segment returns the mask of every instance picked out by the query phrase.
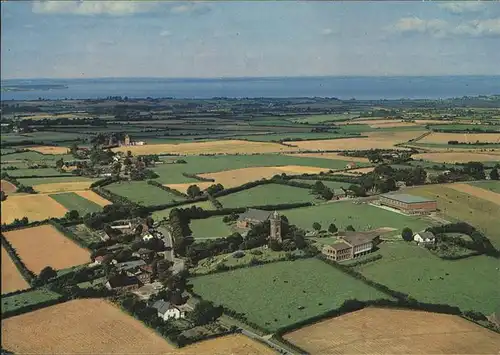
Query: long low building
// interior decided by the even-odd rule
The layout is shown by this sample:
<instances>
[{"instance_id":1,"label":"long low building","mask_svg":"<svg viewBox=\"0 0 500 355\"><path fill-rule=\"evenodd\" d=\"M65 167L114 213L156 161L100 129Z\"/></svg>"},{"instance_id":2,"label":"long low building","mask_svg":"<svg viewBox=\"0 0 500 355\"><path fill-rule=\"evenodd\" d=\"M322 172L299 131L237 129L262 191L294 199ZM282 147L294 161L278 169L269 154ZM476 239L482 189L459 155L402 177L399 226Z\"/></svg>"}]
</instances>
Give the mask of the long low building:
<instances>
[{"instance_id":1,"label":"long low building","mask_svg":"<svg viewBox=\"0 0 500 355\"><path fill-rule=\"evenodd\" d=\"M380 239L380 233L377 231L368 231L364 232L341 232L341 234L338 241L332 244L323 246L321 253L328 259L336 261L340 261L353 259L371 252Z\"/></svg>"},{"instance_id":2,"label":"long low building","mask_svg":"<svg viewBox=\"0 0 500 355\"><path fill-rule=\"evenodd\" d=\"M379 200L380 204L394 208L400 210L405 213L410 214L426 214L437 210L437 204L436 200L430 199L424 197L411 195L407 194L382 194Z\"/></svg>"}]
</instances>

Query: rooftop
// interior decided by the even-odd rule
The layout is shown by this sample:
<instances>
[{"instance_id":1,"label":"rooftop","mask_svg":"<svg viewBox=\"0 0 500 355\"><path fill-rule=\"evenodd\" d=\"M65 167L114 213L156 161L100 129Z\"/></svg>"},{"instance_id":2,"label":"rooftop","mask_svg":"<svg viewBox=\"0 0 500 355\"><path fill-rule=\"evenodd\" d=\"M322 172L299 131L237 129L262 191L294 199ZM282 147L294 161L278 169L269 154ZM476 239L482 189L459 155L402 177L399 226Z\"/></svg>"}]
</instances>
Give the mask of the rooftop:
<instances>
[{"instance_id":1,"label":"rooftop","mask_svg":"<svg viewBox=\"0 0 500 355\"><path fill-rule=\"evenodd\" d=\"M239 220L251 219L252 220L265 221L270 217L271 213L272 212L255 209L249 209L243 213L239 215Z\"/></svg>"},{"instance_id":2,"label":"rooftop","mask_svg":"<svg viewBox=\"0 0 500 355\"><path fill-rule=\"evenodd\" d=\"M351 248L352 247L348 244L344 242L340 242L338 243L330 244L329 246L334 249L338 251L339 250L343 250Z\"/></svg>"},{"instance_id":3,"label":"rooftop","mask_svg":"<svg viewBox=\"0 0 500 355\"><path fill-rule=\"evenodd\" d=\"M435 200L426 198L425 197L417 196L406 194L382 194L381 197L383 197L394 200L406 203L411 203L430 202L435 202Z\"/></svg>"},{"instance_id":4,"label":"rooftop","mask_svg":"<svg viewBox=\"0 0 500 355\"><path fill-rule=\"evenodd\" d=\"M152 306L152 308L156 308L159 313L164 314L171 308L171 304L170 303L163 300L157 300Z\"/></svg>"}]
</instances>

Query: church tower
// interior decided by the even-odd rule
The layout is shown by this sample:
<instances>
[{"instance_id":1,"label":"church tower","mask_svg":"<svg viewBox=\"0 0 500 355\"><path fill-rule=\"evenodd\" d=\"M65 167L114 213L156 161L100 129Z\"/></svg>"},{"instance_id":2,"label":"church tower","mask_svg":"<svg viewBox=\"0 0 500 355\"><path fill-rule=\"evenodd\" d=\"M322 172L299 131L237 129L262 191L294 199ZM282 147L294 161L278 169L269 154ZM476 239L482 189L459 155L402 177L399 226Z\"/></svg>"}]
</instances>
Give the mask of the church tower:
<instances>
[{"instance_id":1,"label":"church tower","mask_svg":"<svg viewBox=\"0 0 500 355\"><path fill-rule=\"evenodd\" d=\"M127 133L127 135L125 135L124 140L124 144L125 146L129 146L130 144L130 137Z\"/></svg>"},{"instance_id":2,"label":"church tower","mask_svg":"<svg viewBox=\"0 0 500 355\"><path fill-rule=\"evenodd\" d=\"M275 240L281 243L282 242L281 227L281 217L276 210L270 215L269 219L270 223L270 239Z\"/></svg>"}]
</instances>

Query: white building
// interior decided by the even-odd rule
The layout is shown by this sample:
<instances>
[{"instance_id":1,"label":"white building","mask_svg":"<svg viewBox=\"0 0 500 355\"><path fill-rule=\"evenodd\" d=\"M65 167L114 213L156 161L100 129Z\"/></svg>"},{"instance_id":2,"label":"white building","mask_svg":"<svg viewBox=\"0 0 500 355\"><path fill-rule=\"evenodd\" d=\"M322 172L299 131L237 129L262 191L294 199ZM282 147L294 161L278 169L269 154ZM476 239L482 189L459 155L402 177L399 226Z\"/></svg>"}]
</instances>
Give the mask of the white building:
<instances>
[{"instance_id":1,"label":"white building","mask_svg":"<svg viewBox=\"0 0 500 355\"><path fill-rule=\"evenodd\" d=\"M419 244L431 244L435 243L435 236L432 232L424 231L422 232L417 233L413 236L413 240L417 242Z\"/></svg>"},{"instance_id":2,"label":"white building","mask_svg":"<svg viewBox=\"0 0 500 355\"><path fill-rule=\"evenodd\" d=\"M155 238L156 237L151 234L152 233L147 232L149 233L145 233L142 237L143 241L148 241Z\"/></svg>"},{"instance_id":3,"label":"white building","mask_svg":"<svg viewBox=\"0 0 500 355\"><path fill-rule=\"evenodd\" d=\"M185 316L185 312L179 309L179 308L172 304L168 302L161 300L157 300L151 307L157 309L159 317L166 321L167 320L172 318L177 319L184 318Z\"/></svg>"}]
</instances>

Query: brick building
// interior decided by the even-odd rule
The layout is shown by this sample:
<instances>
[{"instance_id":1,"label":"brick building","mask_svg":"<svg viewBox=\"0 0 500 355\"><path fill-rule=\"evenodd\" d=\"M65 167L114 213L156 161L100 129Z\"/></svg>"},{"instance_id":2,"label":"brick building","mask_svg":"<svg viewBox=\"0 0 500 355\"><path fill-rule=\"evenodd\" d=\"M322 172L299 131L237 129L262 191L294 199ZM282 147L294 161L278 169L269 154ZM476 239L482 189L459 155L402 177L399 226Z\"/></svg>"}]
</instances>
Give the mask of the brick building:
<instances>
[{"instance_id":1,"label":"brick building","mask_svg":"<svg viewBox=\"0 0 500 355\"><path fill-rule=\"evenodd\" d=\"M379 203L382 205L388 206L399 210L407 214L426 214L437 210L437 201L423 197L406 194L384 194L380 196Z\"/></svg>"},{"instance_id":2,"label":"brick building","mask_svg":"<svg viewBox=\"0 0 500 355\"><path fill-rule=\"evenodd\" d=\"M328 259L336 261L350 260L365 254L370 253L379 240L379 233L375 231L368 231L366 232L344 232L339 238L340 240L335 243L329 245L325 245L322 250L322 254Z\"/></svg>"}]
</instances>

